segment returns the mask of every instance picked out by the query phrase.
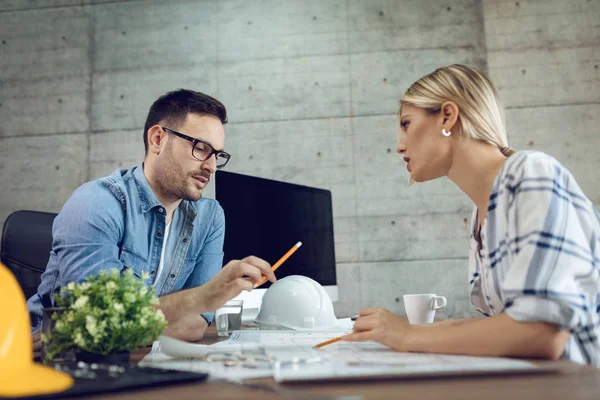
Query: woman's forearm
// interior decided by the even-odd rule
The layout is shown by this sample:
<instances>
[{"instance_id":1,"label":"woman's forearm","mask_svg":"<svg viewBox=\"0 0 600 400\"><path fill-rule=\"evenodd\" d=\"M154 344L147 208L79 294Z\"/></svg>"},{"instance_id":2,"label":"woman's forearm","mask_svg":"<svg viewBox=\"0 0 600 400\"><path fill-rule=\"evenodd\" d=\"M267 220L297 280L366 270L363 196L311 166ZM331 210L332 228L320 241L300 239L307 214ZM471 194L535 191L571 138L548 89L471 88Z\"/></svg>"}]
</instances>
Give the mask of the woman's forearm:
<instances>
[{"instance_id":1,"label":"woman's forearm","mask_svg":"<svg viewBox=\"0 0 600 400\"><path fill-rule=\"evenodd\" d=\"M519 322L504 314L492 317L477 319L445 321L427 326L411 326L405 342L406 351L473 355L484 356L526 357L532 358L557 359L561 356L570 334L555 325L539 322Z\"/></svg>"},{"instance_id":2,"label":"woman's forearm","mask_svg":"<svg viewBox=\"0 0 600 400\"><path fill-rule=\"evenodd\" d=\"M445 327L454 326L467 323L478 320L478 318L466 318L464 319L453 319L445 320L426 325L421 325L424 327L432 327L430 328Z\"/></svg>"}]
</instances>

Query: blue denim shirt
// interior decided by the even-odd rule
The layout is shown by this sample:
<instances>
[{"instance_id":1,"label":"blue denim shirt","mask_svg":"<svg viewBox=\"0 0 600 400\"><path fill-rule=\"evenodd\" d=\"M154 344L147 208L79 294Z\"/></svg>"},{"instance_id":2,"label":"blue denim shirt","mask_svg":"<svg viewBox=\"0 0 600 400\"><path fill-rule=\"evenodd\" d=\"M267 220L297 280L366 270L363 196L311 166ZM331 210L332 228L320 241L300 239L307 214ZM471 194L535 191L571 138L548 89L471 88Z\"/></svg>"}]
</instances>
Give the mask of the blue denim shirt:
<instances>
[{"instance_id":1,"label":"blue denim shirt","mask_svg":"<svg viewBox=\"0 0 600 400\"><path fill-rule=\"evenodd\" d=\"M163 268L159 282L155 281L162 251L166 221L166 211L154 194L143 172L143 163L129 170L119 169L107 177L86 183L77 189L65 204L53 223L53 242L49 260L37 293L28 300L27 305L31 315L32 332L41 328L42 312L41 296L48 293L53 299L55 292L70 282L82 281L102 270L117 268L121 270L131 269L138 278L144 271L150 274L147 286L154 285L159 296L202 285L214 276L222 267L225 222L223 210L216 200L202 198L196 202L182 201L173 216L168 237ZM208 312L201 315L210 323L215 313Z\"/></svg>"}]
</instances>

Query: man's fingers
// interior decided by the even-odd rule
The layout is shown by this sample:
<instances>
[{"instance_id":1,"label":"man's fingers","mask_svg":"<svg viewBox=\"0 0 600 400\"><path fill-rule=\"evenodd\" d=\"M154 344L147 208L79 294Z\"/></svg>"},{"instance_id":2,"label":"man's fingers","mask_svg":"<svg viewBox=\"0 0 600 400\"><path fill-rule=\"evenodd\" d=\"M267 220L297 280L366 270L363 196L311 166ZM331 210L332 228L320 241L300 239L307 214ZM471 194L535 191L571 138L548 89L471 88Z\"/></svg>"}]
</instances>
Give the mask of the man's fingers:
<instances>
[{"instance_id":1,"label":"man's fingers","mask_svg":"<svg viewBox=\"0 0 600 400\"><path fill-rule=\"evenodd\" d=\"M248 256L242 260L243 262L251 264L262 270L270 269L270 264L266 261L262 259L255 256Z\"/></svg>"},{"instance_id":2,"label":"man's fingers","mask_svg":"<svg viewBox=\"0 0 600 400\"><path fill-rule=\"evenodd\" d=\"M33 351L40 351L42 347L42 343L40 339L39 341L37 341L33 342Z\"/></svg>"},{"instance_id":3,"label":"man's fingers","mask_svg":"<svg viewBox=\"0 0 600 400\"><path fill-rule=\"evenodd\" d=\"M241 261L240 265L241 273L239 276L248 276L252 282L252 283L256 283L261 281L262 279L262 274L260 270L254 266Z\"/></svg>"},{"instance_id":4,"label":"man's fingers","mask_svg":"<svg viewBox=\"0 0 600 400\"><path fill-rule=\"evenodd\" d=\"M225 304L230 300L238 296L243 290L251 291L253 287L253 283L249 280L245 278L240 277L221 286L221 290L219 293L219 301L215 303L213 311L221 307Z\"/></svg>"},{"instance_id":5,"label":"man's fingers","mask_svg":"<svg viewBox=\"0 0 600 400\"><path fill-rule=\"evenodd\" d=\"M226 264L222 269L220 272L224 277L228 277L232 275L232 274L236 276L238 275L239 268L240 264L240 260L232 260Z\"/></svg>"},{"instance_id":6,"label":"man's fingers","mask_svg":"<svg viewBox=\"0 0 600 400\"><path fill-rule=\"evenodd\" d=\"M252 282L247 279L241 278L239 278L232 282L232 285L235 292L234 294L231 298L235 297L240 294L242 290L250 291L253 289L254 285Z\"/></svg>"},{"instance_id":7,"label":"man's fingers","mask_svg":"<svg viewBox=\"0 0 600 400\"><path fill-rule=\"evenodd\" d=\"M41 350L42 344L41 337L41 333L39 330L32 335L32 339L33 351L37 351Z\"/></svg>"},{"instance_id":8,"label":"man's fingers","mask_svg":"<svg viewBox=\"0 0 600 400\"><path fill-rule=\"evenodd\" d=\"M249 263L257 268L261 271L262 275L266 276L271 282L275 282L276 278L274 273L271 269L271 265L264 260L254 256L251 256L244 258L243 262Z\"/></svg>"},{"instance_id":9,"label":"man's fingers","mask_svg":"<svg viewBox=\"0 0 600 400\"><path fill-rule=\"evenodd\" d=\"M240 261L238 260L232 261L225 266L228 270L226 277L226 281L233 281L241 277L249 277L254 282L260 282L262 279L262 271L257 267L245 261L246 259Z\"/></svg>"}]
</instances>

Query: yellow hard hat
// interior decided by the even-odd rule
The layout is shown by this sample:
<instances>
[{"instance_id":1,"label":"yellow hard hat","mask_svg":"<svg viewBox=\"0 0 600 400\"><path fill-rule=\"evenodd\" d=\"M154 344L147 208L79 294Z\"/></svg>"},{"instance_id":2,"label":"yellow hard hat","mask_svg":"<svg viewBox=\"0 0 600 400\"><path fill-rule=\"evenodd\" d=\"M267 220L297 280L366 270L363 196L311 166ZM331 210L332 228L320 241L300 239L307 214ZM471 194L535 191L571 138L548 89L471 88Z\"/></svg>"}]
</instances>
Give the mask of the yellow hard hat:
<instances>
[{"instance_id":1,"label":"yellow hard hat","mask_svg":"<svg viewBox=\"0 0 600 400\"><path fill-rule=\"evenodd\" d=\"M21 397L55 393L66 390L73 385L73 378L69 375L33 362L31 326L24 296L17 281L7 267L0 262L0 396L9 397Z\"/></svg>"}]
</instances>

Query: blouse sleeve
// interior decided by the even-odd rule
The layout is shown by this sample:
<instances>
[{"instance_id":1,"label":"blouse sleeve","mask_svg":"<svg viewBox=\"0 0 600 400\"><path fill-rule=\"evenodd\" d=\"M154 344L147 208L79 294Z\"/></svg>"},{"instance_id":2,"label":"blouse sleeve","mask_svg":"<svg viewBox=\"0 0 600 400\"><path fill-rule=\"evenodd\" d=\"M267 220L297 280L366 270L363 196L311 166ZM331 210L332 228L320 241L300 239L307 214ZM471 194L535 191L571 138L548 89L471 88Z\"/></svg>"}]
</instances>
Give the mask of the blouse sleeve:
<instances>
[{"instance_id":1,"label":"blouse sleeve","mask_svg":"<svg viewBox=\"0 0 600 400\"><path fill-rule=\"evenodd\" d=\"M600 283L597 262L593 255L597 239L588 221L599 218L592 204L583 194L568 171L552 158L551 157L526 159L512 175L507 175L503 189L507 191L507 228L506 239L510 266L506 272L501 286L505 304L505 312L514 319L521 321L549 322L572 331L590 331L597 322L596 310Z\"/></svg>"}]
</instances>

